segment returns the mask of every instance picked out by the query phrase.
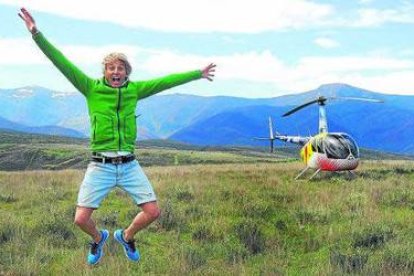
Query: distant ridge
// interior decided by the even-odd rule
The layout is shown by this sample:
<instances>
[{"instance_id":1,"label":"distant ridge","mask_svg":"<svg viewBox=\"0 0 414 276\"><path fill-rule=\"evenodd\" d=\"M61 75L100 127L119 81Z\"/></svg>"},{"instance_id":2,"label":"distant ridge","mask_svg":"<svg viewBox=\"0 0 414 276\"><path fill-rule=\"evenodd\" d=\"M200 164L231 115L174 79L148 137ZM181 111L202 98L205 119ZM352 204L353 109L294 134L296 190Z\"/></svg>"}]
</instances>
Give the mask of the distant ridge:
<instances>
[{"instance_id":1,"label":"distant ridge","mask_svg":"<svg viewBox=\"0 0 414 276\"><path fill-rule=\"evenodd\" d=\"M71 137L82 138L86 136L82 133L75 130L63 127L55 126L47 126L31 127L16 123L10 121L0 117L0 129L3 130L21 132L27 133L44 134L48 135L61 136Z\"/></svg>"},{"instance_id":2,"label":"distant ridge","mask_svg":"<svg viewBox=\"0 0 414 276\"><path fill-rule=\"evenodd\" d=\"M138 139L164 139L168 138L186 143L211 146L234 145L264 145L250 139L254 136L267 135L267 117L272 116L277 130L282 133L295 135L300 134L305 135L314 134L317 130L317 109L309 107L288 118L280 118L281 114L294 106L319 96L346 96L382 99L385 103L380 105L350 101L338 101L330 103L327 107L327 113L330 130L347 132L356 138L360 146L390 152L414 154L414 96L392 95L370 91L341 83L323 84L316 89L292 95L261 99L252 99L224 96L206 97L183 94L157 95L139 102L137 110L138 118ZM6 128L32 132L44 132L75 136L81 134L87 138L89 134L89 121L84 97L79 93L66 93L35 86L16 89L0 89L0 117L10 122L33 127L34 129L24 129L13 126ZM55 125L69 130L52 130ZM36 128L45 126L52 126L45 131ZM78 133L70 132L75 129Z\"/></svg>"}]
</instances>

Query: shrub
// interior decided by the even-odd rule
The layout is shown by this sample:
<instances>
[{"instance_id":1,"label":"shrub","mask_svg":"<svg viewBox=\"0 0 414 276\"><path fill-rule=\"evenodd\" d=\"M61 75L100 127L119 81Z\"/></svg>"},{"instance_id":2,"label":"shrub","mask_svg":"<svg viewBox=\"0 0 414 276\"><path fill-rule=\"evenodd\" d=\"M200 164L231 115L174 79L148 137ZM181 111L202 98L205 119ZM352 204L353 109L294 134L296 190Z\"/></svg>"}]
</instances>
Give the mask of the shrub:
<instances>
[{"instance_id":1,"label":"shrub","mask_svg":"<svg viewBox=\"0 0 414 276\"><path fill-rule=\"evenodd\" d=\"M100 224L102 224L106 227L114 227L118 225L119 212L115 211L117 212L114 212L108 213L97 218L97 222Z\"/></svg>"},{"instance_id":2,"label":"shrub","mask_svg":"<svg viewBox=\"0 0 414 276\"><path fill-rule=\"evenodd\" d=\"M265 248L265 239L256 222L252 221L247 221L239 224L235 226L235 231L239 239L245 246L249 251L249 252L253 254L257 254L263 252Z\"/></svg>"},{"instance_id":3,"label":"shrub","mask_svg":"<svg viewBox=\"0 0 414 276\"><path fill-rule=\"evenodd\" d=\"M0 229L0 244L5 243L11 240L12 240L15 235L16 231L15 232L14 226L13 226L9 224L4 224Z\"/></svg>"},{"instance_id":4,"label":"shrub","mask_svg":"<svg viewBox=\"0 0 414 276\"><path fill-rule=\"evenodd\" d=\"M356 247L361 247L376 248L383 245L386 242L392 237L392 231L387 229L369 229L362 232L363 233L358 233L354 235L354 241L353 246Z\"/></svg>"},{"instance_id":5,"label":"shrub","mask_svg":"<svg viewBox=\"0 0 414 276\"><path fill-rule=\"evenodd\" d=\"M188 191L178 191L176 195L177 199L180 201L190 201L194 199L194 197L192 193Z\"/></svg>"},{"instance_id":6,"label":"shrub","mask_svg":"<svg viewBox=\"0 0 414 276\"><path fill-rule=\"evenodd\" d=\"M301 225L308 224L325 224L329 223L329 216L328 214L317 211L301 210L297 210L296 213L296 217L298 221Z\"/></svg>"},{"instance_id":7,"label":"shrub","mask_svg":"<svg viewBox=\"0 0 414 276\"><path fill-rule=\"evenodd\" d=\"M171 201L168 200L165 207L164 207L160 217L158 220L158 221L162 228L163 228L168 231L172 230L177 227L178 223L177 219L174 213L173 207Z\"/></svg>"},{"instance_id":8,"label":"shrub","mask_svg":"<svg viewBox=\"0 0 414 276\"><path fill-rule=\"evenodd\" d=\"M186 248L184 252L185 259L187 264L190 268L192 270L196 269L206 264L207 260L206 258L198 248Z\"/></svg>"},{"instance_id":9,"label":"shrub","mask_svg":"<svg viewBox=\"0 0 414 276\"><path fill-rule=\"evenodd\" d=\"M412 275L414 272L414 253L411 244L406 245L394 245L386 249L384 253L383 265L384 269L390 270L396 274L399 272L406 272Z\"/></svg>"},{"instance_id":10,"label":"shrub","mask_svg":"<svg viewBox=\"0 0 414 276\"><path fill-rule=\"evenodd\" d=\"M364 267L368 260L368 255L360 253L342 253L336 250L330 252L330 263L340 268L343 272L350 273L357 273L362 271Z\"/></svg>"},{"instance_id":11,"label":"shrub","mask_svg":"<svg viewBox=\"0 0 414 276\"><path fill-rule=\"evenodd\" d=\"M200 227L193 232L192 238L196 240L203 241L213 241L215 238L213 234L210 229L208 229L205 225L201 225Z\"/></svg>"}]
</instances>

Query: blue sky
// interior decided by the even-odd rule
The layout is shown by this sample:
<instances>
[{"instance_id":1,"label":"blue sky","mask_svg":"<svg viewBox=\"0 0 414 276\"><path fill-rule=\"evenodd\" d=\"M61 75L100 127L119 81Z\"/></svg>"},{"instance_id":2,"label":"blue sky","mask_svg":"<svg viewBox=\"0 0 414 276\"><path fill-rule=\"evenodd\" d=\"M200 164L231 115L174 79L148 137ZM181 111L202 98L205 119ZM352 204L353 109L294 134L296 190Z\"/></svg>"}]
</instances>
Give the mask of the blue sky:
<instances>
[{"instance_id":1,"label":"blue sky","mask_svg":"<svg viewBox=\"0 0 414 276\"><path fill-rule=\"evenodd\" d=\"M127 53L133 66L132 80L149 79L171 73L201 68L211 62L218 64L215 82L199 81L177 88L165 93L188 93L207 96L224 95L255 98L276 96L302 92L314 89L323 84L340 82L379 92L395 94L414 94L414 1L387 1L365 0L336 1L262 0L251 1L229 0L194 1L188 0L164 1L130 1L120 0L111 3L97 0L85 1L72 0L67 2L42 0L22 1L0 0L0 16L2 23L0 30L0 70L0 88L14 88L30 85L38 85L60 91L74 92L75 88L66 81L36 47L17 13L20 6L25 6L35 17L38 27L61 51L90 76L98 78L102 75L101 60L110 51L119 51Z\"/></svg>"}]
</instances>

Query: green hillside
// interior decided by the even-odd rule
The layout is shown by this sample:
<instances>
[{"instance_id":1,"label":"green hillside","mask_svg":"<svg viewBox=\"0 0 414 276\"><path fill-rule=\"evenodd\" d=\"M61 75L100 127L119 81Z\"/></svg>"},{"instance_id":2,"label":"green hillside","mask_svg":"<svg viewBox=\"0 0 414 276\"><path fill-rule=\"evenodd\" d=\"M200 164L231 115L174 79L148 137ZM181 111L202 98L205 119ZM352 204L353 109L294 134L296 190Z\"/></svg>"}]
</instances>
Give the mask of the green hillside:
<instances>
[{"instance_id":1,"label":"green hillside","mask_svg":"<svg viewBox=\"0 0 414 276\"><path fill-rule=\"evenodd\" d=\"M0 170L12 171L19 170L31 170L46 169L50 170L67 169L83 169L87 166L90 156L87 139L81 139L10 132L2 131L0 135ZM292 161L299 158L299 149L295 147L277 147L274 154L268 153L266 147L259 148L247 147L215 147L197 146L164 140L146 140L137 142L136 153L137 158L142 166L157 166L203 164L246 163L268 163ZM412 157L378 152L363 149L361 153L362 159L377 160L414 159Z\"/></svg>"}]
</instances>

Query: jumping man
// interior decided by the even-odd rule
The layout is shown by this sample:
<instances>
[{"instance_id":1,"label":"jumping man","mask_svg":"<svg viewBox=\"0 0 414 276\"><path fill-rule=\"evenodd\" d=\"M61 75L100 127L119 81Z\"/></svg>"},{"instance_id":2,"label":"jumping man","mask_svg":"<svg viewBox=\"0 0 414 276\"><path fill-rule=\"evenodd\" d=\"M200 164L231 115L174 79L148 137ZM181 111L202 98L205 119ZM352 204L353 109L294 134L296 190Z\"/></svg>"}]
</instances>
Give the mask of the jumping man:
<instances>
[{"instance_id":1,"label":"jumping man","mask_svg":"<svg viewBox=\"0 0 414 276\"><path fill-rule=\"evenodd\" d=\"M128 259L137 262L140 258L139 251L135 248L134 237L136 233L146 227L160 216L160 211L153 188L134 156L134 152L137 130L135 110L137 105L137 101L173 87L202 78L212 81L216 65L212 63L203 69L181 73L147 81L130 81L131 66L125 55L120 53L112 53L106 56L103 61L103 78L93 79L86 75L70 61L56 48L52 45L38 29L32 16L26 9L22 8L18 15L25 23L35 42L42 51L60 71L85 97L87 102L91 127L90 145L92 153L92 160L89 164L79 191L74 222L83 231L92 237L91 247L86 261L92 265L98 263L103 255L103 247L109 236L109 231L105 229L98 230L95 223L91 217L93 212L99 207L101 202L114 187L119 187L127 192L141 209L128 227L124 229L119 229L114 232L114 237L122 246Z\"/></svg>"}]
</instances>

